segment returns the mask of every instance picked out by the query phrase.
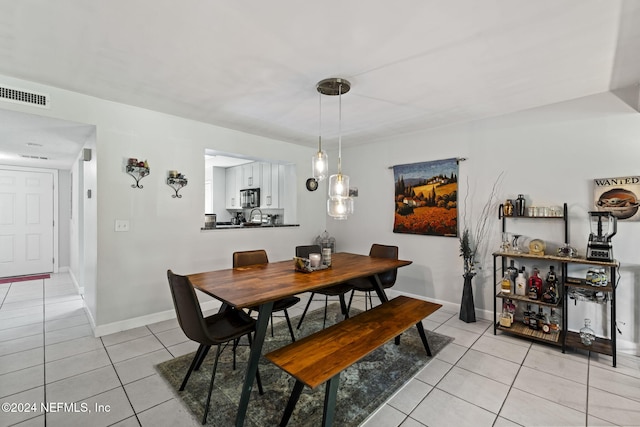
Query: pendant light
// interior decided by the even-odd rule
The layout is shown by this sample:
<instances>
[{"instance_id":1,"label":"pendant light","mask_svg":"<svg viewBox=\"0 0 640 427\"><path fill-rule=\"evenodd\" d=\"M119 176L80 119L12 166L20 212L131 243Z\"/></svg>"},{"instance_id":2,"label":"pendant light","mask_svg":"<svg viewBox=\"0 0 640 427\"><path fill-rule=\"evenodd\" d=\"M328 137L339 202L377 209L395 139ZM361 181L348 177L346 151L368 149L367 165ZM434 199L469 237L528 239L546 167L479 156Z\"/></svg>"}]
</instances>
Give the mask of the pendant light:
<instances>
[{"instance_id":1,"label":"pendant light","mask_svg":"<svg viewBox=\"0 0 640 427\"><path fill-rule=\"evenodd\" d=\"M342 136L342 105L341 103L342 95L348 92L351 86L347 80L339 78L331 78L320 81L317 85L317 89L321 94L335 96L339 96L339 128L338 151L338 173L330 176L329 181L329 190L327 205L328 214L335 219L343 220L353 213L354 208L353 204L353 200L349 195L349 176L342 174L341 148Z\"/></svg>"},{"instance_id":2,"label":"pendant light","mask_svg":"<svg viewBox=\"0 0 640 427\"><path fill-rule=\"evenodd\" d=\"M327 178L328 174L328 157L326 153L322 149L321 130L322 132L322 100L322 95L319 90L319 124L318 151L312 158L312 175L315 180L319 182Z\"/></svg>"}]
</instances>

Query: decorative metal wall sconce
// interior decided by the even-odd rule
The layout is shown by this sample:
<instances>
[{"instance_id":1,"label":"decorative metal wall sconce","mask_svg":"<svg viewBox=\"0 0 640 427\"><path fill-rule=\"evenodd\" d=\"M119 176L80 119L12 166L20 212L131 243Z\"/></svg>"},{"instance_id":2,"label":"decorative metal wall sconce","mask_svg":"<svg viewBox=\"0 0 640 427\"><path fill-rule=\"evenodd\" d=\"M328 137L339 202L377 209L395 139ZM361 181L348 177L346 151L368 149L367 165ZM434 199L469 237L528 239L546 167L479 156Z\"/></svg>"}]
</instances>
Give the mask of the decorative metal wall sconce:
<instances>
[{"instance_id":1,"label":"decorative metal wall sconce","mask_svg":"<svg viewBox=\"0 0 640 427\"><path fill-rule=\"evenodd\" d=\"M135 179L136 183L131 185L132 188L138 188L142 189L144 187L139 184L140 180L145 177L149 175L150 171L148 162L146 160L142 161L138 161L138 159L134 158L129 158L126 165L125 170L127 174L131 176Z\"/></svg>"},{"instance_id":2,"label":"decorative metal wall sconce","mask_svg":"<svg viewBox=\"0 0 640 427\"><path fill-rule=\"evenodd\" d=\"M171 187L175 191L175 195L170 196L173 198L182 198L182 195L179 194L179 191L188 184L187 178L182 174L175 170L168 171L168 176L166 181L167 185Z\"/></svg>"}]
</instances>

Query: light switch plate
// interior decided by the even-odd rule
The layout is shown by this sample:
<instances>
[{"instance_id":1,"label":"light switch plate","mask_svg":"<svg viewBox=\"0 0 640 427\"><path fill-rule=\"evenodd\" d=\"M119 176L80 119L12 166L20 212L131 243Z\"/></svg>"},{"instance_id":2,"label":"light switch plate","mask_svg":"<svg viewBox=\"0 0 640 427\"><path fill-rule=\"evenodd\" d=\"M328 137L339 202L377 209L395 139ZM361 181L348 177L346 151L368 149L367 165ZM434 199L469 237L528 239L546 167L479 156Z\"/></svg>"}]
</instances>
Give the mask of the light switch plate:
<instances>
[{"instance_id":1,"label":"light switch plate","mask_svg":"<svg viewBox=\"0 0 640 427\"><path fill-rule=\"evenodd\" d=\"M128 232L129 230L129 221L127 220L115 220L115 231L118 232Z\"/></svg>"}]
</instances>

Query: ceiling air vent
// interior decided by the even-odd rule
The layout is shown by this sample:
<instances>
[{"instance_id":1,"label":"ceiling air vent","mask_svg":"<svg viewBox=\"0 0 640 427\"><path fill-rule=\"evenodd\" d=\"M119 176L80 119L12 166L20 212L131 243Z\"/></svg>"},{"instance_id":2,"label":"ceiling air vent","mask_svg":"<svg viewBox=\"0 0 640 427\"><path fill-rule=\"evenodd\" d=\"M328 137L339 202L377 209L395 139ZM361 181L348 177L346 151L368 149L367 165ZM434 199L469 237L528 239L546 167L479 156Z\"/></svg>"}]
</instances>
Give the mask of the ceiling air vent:
<instances>
[{"instance_id":1,"label":"ceiling air vent","mask_svg":"<svg viewBox=\"0 0 640 427\"><path fill-rule=\"evenodd\" d=\"M20 157L30 159L45 160L49 160L49 158L48 157L40 156L29 155L21 154Z\"/></svg>"},{"instance_id":2,"label":"ceiling air vent","mask_svg":"<svg viewBox=\"0 0 640 427\"><path fill-rule=\"evenodd\" d=\"M48 95L39 93L11 88L0 85L0 100L40 107L45 108L49 108L50 99Z\"/></svg>"}]
</instances>

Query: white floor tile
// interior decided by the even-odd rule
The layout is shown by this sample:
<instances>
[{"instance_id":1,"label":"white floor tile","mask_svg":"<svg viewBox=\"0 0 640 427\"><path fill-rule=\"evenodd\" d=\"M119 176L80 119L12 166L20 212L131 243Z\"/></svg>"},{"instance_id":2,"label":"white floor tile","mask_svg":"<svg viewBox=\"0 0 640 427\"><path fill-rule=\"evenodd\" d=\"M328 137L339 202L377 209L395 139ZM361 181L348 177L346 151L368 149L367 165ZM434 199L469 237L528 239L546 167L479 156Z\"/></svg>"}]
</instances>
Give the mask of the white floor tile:
<instances>
[{"instance_id":1,"label":"white floor tile","mask_svg":"<svg viewBox=\"0 0 640 427\"><path fill-rule=\"evenodd\" d=\"M423 427L427 425L422 423L412 418L408 417L407 417L400 425L400 427Z\"/></svg>"},{"instance_id":2,"label":"white floor tile","mask_svg":"<svg viewBox=\"0 0 640 427\"><path fill-rule=\"evenodd\" d=\"M175 328L166 331L160 332L155 334L156 336L165 347L169 347L185 342L190 340L184 333L181 328Z\"/></svg>"},{"instance_id":3,"label":"white floor tile","mask_svg":"<svg viewBox=\"0 0 640 427\"><path fill-rule=\"evenodd\" d=\"M6 355L36 348L41 347L43 342L44 338L42 334L32 335L25 337L18 338L11 340L0 342L0 356Z\"/></svg>"},{"instance_id":4,"label":"white floor tile","mask_svg":"<svg viewBox=\"0 0 640 427\"><path fill-rule=\"evenodd\" d=\"M145 326L119 332L101 337L104 344L107 347L122 343L127 341L131 341L135 339L151 335L151 331Z\"/></svg>"},{"instance_id":5,"label":"white floor tile","mask_svg":"<svg viewBox=\"0 0 640 427\"><path fill-rule=\"evenodd\" d=\"M517 389L512 388L499 415L511 421L524 426L554 426L563 427L584 426L586 417L585 413L570 408Z\"/></svg>"},{"instance_id":6,"label":"white floor tile","mask_svg":"<svg viewBox=\"0 0 640 427\"><path fill-rule=\"evenodd\" d=\"M104 347L101 340L92 336L82 337L63 342L45 346L45 351L46 361L49 362L83 353L100 349Z\"/></svg>"},{"instance_id":7,"label":"white floor tile","mask_svg":"<svg viewBox=\"0 0 640 427\"><path fill-rule=\"evenodd\" d=\"M506 397L509 390L509 385L498 382L484 376L454 366L444 377L438 384L437 388L459 398L496 414L498 413Z\"/></svg>"},{"instance_id":8,"label":"white floor tile","mask_svg":"<svg viewBox=\"0 0 640 427\"><path fill-rule=\"evenodd\" d=\"M562 353L557 352L557 354L539 351L537 347L531 349L524 360L523 365L531 368L535 370L545 372L560 377L584 384L586 384L587 380L588 365L583 363L577 363L573 360L566 357L562 357Z\"/></svg>"},{"instance_id":9,"label":"white floor tile","mask_svg":"<svg viewBox=\"0 0 640 427\"><path fill-rule=\"evenodd\" d=\"M519 364L523 361L529 351L528 347L526 347L503 340L497 339L492 336L483 335L475 342L471 348L478 351Z\"/></svg>"},{"instance_id":10,"label":"white floor tile","mask_svg":"<svg viewBox=\"0 0 640 427\"><path fill-rule=\"evenodd\" d=\"M512 385L521 366L519 364L495 357L486 353L480 352L470 348L467 353L457 362L456 366L486 377L510 386Z\"/></svg>"},{"instance_id":11,"label":"white floor tile","mask_svg":"<svg viewBox=\"0 0 640 427\"><path fill-rule=\"evenodd\" d=\"M155 374L130 383L124 386L127 395L136 413L140 412L170 400L174 397L173 391L159 375Z\"/></svg>"},{"instance_id":12,"label":"white floor tile","mask_svg":"<svg viewBox=\"0 0 640 427\"><path fill-rule=\"evenodd\" d=\"M480 334L472 332L462 329L443 324L434 331L435 332L452 337L454 338L454 342L459 345L466 347L471 347L480 336Z\"/></svg>"},{"instance_id":13,"label":"white floor tile","mask_svg":"<svg viewBox=\"0 0 640 427\"><path fill-rule=\"evenodd\" d=\"M12 372L0 375L0 398L25 391L34 388L41 387L44 383L44 365L40 364L35 366Z\"/></svg>"},{"instance_id":14,"label":"white floor tile","mask_svg":"<svg viewBox=\"0 0 640 427\"><path fill-rule=\"evenodd\" d=\"M45 334L45 341L46 345L67 341L77 338L91 336L89 337L93 337L93 331L89 324L85 323L77 326L73 326L63 329L59 329L55 331L47 332Z\"/></svg>"},{"instance_id":15,"label":"white floor tile","mask_svg":"<svg viewBox=\"0 0 640 427\"><path fill-rule=\"evenodd\" d=\"M0 329L0 343L6 341L29 336L34 335L43 334L43 327L41 323L35 323L27 325L15 327L7 329Z\"/></svg>"},{"instance_id":16,"label":"white floor tile","mask_svg":"<svg viewBox=\"0 0 640 427\"><path fill-rule=\"evenodd\" d=\"M453 365L440 360L434 358L416 375L416 379L418 379L432 386L435 386L453 366Z\"/></svg>"},{"instance_id":17,"label":"white floor tile","mask_svg":"<svg viewBox=\"0 0 640 427\"><path fill-rule=\"evenodd\" d=\"M57 381L46 385L47 400L54 402L76 402L121 386L113 366L107 366L101 368Z\"/></svg>"},{"instance_id":18,"label":"white floor tile","mask_svg":"<svg viewBox=\"0 0 640 427\"><path fill-rule=\"evenodd\" d=\"M405 414L411 413L424 397L432 390L433 386L429 385L424 382L414 379L405 384L388 402L389 405Z\"/></svg>"},{"instance_id":19,"label":"white floor tile","mask_svg":"<svg viewBox=\"0 0 640 427\"><path fill-rule=\"evenodd\" d=\"M159 340L153 335L147 336L107 347L107 350L113 363L117 363L127 359L139 356L161 349L163 347Z\"/></svg>"},{"instance_id":20,"label":"white floor tile","mask_svg":"<svg viewBox=\"0 0 640 427\"><path fill-rule=\"evenodd\" d=\"M380 409L367 419L362 425L362 427L396 427L400 426L402 422L406 417L406 415L397 409L388 405L383 405Z\"/></svg>"},{"instance_id":21,"label":"white floor tile","mask_svg":"<svg viewBox=\"0 0 640 427\"><path fill-rule=\"evenodd\" d=\"M165 349L161 349L156 351L120 362L114 365L120 379L123 384L126 384L156 373L155 366L174 357Z\"/></svg>"},{"instance_id":22,"label":"white floor tile","mask_svg":"<svg viewBox=\"0 0 640 427\"><path fill-rule=\"evenodd\" d=\"M0 427L11 426L20 422L34 418L42 414L40 402L44 402L44 385L36 388L12 395L2 399L2 403L14 404L17 405L9 409L17 409L14 411L2 411L0 418ZM22 405L27 404L31 405L28 410L21 407L22 411L18 411L18 404Z\"/></svg>"},{"instance_id":23,"label":"white floor tile","mask_svg":"<svg viewBox=\"0 0 640 427\"><path fill-rule=\"evenodd\" d=\"M436 388L431 391L412 413L411 417L417 420L426 420L428 427L491 427L497 415L449 394Z\"/></svg>"},{"instance_id":24,"label":"white floor tile","mask_svg":"<svg viewBox=\"0 0 640 427\"><path fill-rule=\"evenodd\" d=\"M201 425L193 416L176 398L151 408L138 414L139 419L142 427L173 427L177 426L184 427L197 427Z\"/></svg>"},{"instance_id":25,"label":"white floor tile","mask_svg":"<svg viewBox=\"0 0 640 427\"><path fill-rule=\"evenodd\" d=\"M85 403L91 412L78 413L60 412L47 414L47 427L84 427L88 426L95 427L109 426L115 423L131 417L134 413L123 389L119 387L112 390L85 399L80 403Z\"/></svg>"},{"instance_id":26,"label":"white floor tile","mask_svg":"<svg viewBox=\"0 0 640 427\"><path fill-rule=\"evenodd\" d=\"M45 322L45 332L52 332L58 330L81 325L90 325L85 313L83 313L81 315L64 318L62 319L49 321Z\"/></svg>"},{"instance_id":27,"label":"white floor tile","mask_svg":"<svg viewBox=\"0 0 640 427\"><path fill-rule=\"evenodd\" d=\"M523 366L520 370L513 385L513 387L525 392L529 395L534 395L574 409L581 412L586 413L587 386L570 380Z\"/></svg>"},{"instance_id":28,"label":"white floor tile","mask_svg":"<svg viewBox=\"0 0 640 427\"><path fill-rule=\"evenodd\" d=\"M474 322L467 323L461 320L456 316L452 316L449 320L444 323L445 325L454 327L468 331L479 335L484 333L491 326L491 322L486 320L478 319Z\"/></svg>"},{"instance_id":29,"label":"white floor tile","mask_svg":"<svg viewBox=\"0 0 640 427\"><path fill-rule=\"evenodd\" d=\"M458 361L469 349L468 347L461 346L452 342L442 349L435 357L436 358L453 365L457 363Z\"/></svg>"},{"instance_id":30,"label":"white floor tile","mask_svg":"<svg viewBox=\"0 0 640 427\"><path fill-rule=\"evenodd\" d=\"M161 332L180 327L178 322L175 318L151 324L147 326L151 332L155 334Z\"/></svg>"},{"instance_id":31,"label":"white floor tile","mask_svg":"<svg viewBox=\"0 0 640 427\"><path fill-rule=\"evenodd\" d=\"M44 363L44 353L42 347L3 356L0 356L0 375L30 367Z\"/></svg>"},{"instance_id":32,"label":"white floor tile","mask_svg":"<svg viewBox=\"0 0 640 427\"><path fill-rule=\"evenodd\" d=\"M60 359L46 363L46 384L87 372L110 365L111 362L104 347L98 349Z\"/></svg>"},{"instance_id":33,"label":"white floor tile","mask_svg":"<svg viewBox=\"0 0 640 427\"><path fill-rule=\"evenodd\" d=\"M640 409L640 378L634 377L598 367L596 366L591 366L589 372L589 386L595 388L605 391L637 401Z\"/></svg>"}]
</instances>

